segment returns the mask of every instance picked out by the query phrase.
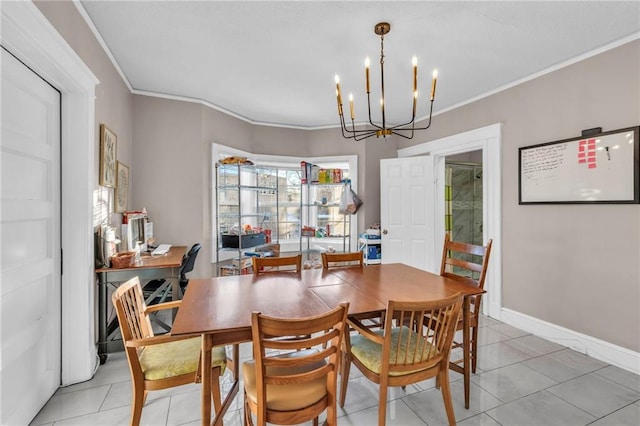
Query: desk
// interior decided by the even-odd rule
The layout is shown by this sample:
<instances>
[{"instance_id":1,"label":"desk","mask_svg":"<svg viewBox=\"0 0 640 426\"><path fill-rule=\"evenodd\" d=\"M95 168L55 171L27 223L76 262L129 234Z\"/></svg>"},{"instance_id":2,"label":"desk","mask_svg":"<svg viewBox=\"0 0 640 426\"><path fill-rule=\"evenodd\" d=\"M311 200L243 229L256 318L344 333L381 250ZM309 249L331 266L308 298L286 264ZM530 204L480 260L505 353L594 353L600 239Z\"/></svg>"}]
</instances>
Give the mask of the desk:
<instances>
[{"instance_id":1,"label":"desk","mask_svg":"<svg viewBox=\"0 0 640 426\"><path fill-rule=\"evenodd\" d=\"M99 277L98 286L98 351L101 365L106 361L108 352L112 352L116 350L123 350L121 341L109 340L109 336L118 328L116 317L108 323L108 284L116 286L138 275L141 281L155 279L172 279L172 295L179 294L178 287L179 269L187 250L187 246L172 246L166 255L158 256L142 256L138 265L120 269L110 268L102 268L95 270Z\"/></svg>"},{"instance_id":2,"label":"desk","mask_svg":"<svg viewBox=\"0 0 640 426\"><path fill-rule=\"evenodd\" d=\"M466 296L483 293L480 289L402 264L386 264L375 267L334 269L329 271L317 270L303 270L300 277L290 273L278 273L255 276L243 275L191 280L175 319L172 330L172 335L202 335L202 425L208 424L211 417L210 375L211 363L210 353L213 346L251 341L251 312L258 311L271 316L296 318L322 314L343 301L350 302L349 315L385 311L388 300L420 300L439 299L461 291ZM239 362L237 348L234 348L234 383L213 423L220 424L224 413L238 391ZM469 376L469 329L465 326L465 349L465 397L468 402ZM468 297L464 297L465 320L468 325L469 306Z\"/></svg>"}]
</instances>

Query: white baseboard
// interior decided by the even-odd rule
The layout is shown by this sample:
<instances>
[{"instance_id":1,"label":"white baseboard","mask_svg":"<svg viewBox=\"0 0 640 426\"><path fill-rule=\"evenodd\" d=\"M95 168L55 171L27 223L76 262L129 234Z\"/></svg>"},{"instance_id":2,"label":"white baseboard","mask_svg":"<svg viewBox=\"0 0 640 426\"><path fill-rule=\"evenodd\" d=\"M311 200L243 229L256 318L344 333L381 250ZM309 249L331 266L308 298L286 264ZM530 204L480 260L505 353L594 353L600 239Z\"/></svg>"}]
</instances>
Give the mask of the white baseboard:
<instances>
[{"instance_id":1,"label":"white baseboard","mask_svg":"<svg viewBox=\"0 0 640 426\"><path fill-rule=\"evenodd\" d=\"M535 335L587 355L593 358L627 370L635 374L640 374L640 353L628 349L560 326L502 307L500 318L502 322L531 333Z\"/></svg>"}]
</instances>

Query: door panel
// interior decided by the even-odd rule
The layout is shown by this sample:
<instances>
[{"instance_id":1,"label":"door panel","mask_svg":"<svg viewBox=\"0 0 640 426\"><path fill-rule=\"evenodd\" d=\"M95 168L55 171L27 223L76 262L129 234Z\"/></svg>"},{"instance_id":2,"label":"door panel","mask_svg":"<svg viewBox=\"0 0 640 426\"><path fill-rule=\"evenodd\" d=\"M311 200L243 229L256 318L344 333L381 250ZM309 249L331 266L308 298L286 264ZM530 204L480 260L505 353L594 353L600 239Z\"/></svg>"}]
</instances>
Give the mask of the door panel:
<instances>
[{"instance_id":1,"label":"door panel","mask_svg":"<svg viewBox=\"0 0 640 426\"><path fill-rule=\"evenodd\" d=\"M0 149L1 183L0 250L0 303L2 350L0 383L2 412L0 424L28 424L59 386L61 378L61 335L60 206L60 94L44 81L9 54L2 50L2 113Z\"/></svg>"},{"instance_id":2,"label":"door panel","mask_svg":"<svg viewBox=\"0 0 640 426\"><path fill-rule=\"evenodd\" d=\"M433 243L434 233L433 225L434 215L434 187L433 166L431 157L427 156L381 160L381 214L383 234L382 239L382 263L404 263L421 269L433 271L435 263Z\"/></svg>"}]
</instances>

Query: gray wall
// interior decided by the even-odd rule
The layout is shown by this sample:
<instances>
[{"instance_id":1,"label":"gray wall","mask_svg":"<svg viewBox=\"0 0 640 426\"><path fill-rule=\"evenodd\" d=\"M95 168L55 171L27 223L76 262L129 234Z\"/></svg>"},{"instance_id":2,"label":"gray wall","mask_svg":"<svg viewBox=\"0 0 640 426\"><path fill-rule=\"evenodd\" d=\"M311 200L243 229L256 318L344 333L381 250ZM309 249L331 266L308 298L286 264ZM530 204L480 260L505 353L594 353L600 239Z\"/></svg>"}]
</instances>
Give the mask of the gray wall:
<instances>
[{"instance_id":1,"label":"gray wall","mask_svg":"<svg viewBox=\"0 0 640 426\"><path fill-rule=\"evenodd\" d=\"M640 207L636 205L522 206L517 205L517 147L577 136L581 129L599 126L609 130L640 124L640 41L636 41L436 117L431 128L417 143L440 138L498 122L503 123L503 272L503 303L505 307L640 352ZM252 152L304 156L357 154L359 163L359 193L365 202L360 214L361 228L379 220L379 159L395 157L397 148L412 145L406 142L373 140L357 143L343 140L336 129L309 132L250 125L201 105L130 94L73 5L67 2L37 2L38 6L101 81L96 98L96 123L106 123L118 136L118 159L131 166L130 208L148 208L160 240L185 244L202 242L204 249L193 276L210 276L214 270L206 260L210 259L211 186L210 143L215 142ZM88 142L98 144L97 127L95 140Z\"/></svg>"},{"instance_id":2,"label":"gray wall","mask_svg":"<svg viewBox=\"0 0 640 426\"><path fill-rule=\"evenodd\" d=\"M117 159L130 167L133 161L132 152L133 112L132 108L133 96L115 68L72 2L64 2L36 1L35 4L96 76L100 82L96 88L95 115L96 126L94 140L86 143L95 143L95 163L99 165L99 125L104 124L117 135ZM99 169L96 165L94 182L98 185L98 177ZM135 169L131 174L131 179L135 179Z\"/></svg>"},{"instance_id":3,"label":"gray wall","mask_svg":"<svg viewBox=\"0 0 640 426\"><path fill-rule=\"evenodd\" d=\"M640 41L635 41L436 117L428 135L431 140L498 122L503 123L502 156L502 211L503 217L502 240L503 306L508 308L636 351L640 348L640 205L518 205L518 147L580 136L581 129L601 127L606 131L640 124Z\"/></svg>"},{"instance_id":4,"label":"gray wall","mask_svg":"<svg viewBox=\"0 0 640 426\"><path fill-rule=\"evenodd\" d=\"M191 245L199 241L203 246L192 277L207 277L215 274L215 269L211 263L212 182L211 143L215 142L257 154L283 155L309 157L357 154L359 163L358 192L365 202L359 213L359 232L371 224L379 221L379 159L396 157L397 145L393 142L372 141L366 144L344 141L336 129L316 131L308 131L251 125L199 104L152 97L135 95L133 104L134 128L134 141L133 153L136 178L132 178L133 200L130 207L136 209L146 208L154 225L154 236L164 243Z\"/></svg>"}]
</instances>

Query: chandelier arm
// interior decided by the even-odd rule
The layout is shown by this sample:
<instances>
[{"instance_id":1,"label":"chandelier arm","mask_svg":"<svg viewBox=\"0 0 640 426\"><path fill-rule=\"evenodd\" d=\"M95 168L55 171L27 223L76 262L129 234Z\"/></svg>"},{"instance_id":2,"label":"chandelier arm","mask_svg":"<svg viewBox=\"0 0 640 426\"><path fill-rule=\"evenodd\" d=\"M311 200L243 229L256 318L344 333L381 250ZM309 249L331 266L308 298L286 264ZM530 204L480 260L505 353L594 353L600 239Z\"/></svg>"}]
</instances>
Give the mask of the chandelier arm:
<instances>
[{"instance_id":1,"label":"chandelier arm","mask_svg":"<svg viewBox=\"0 0 640 426\"><path fill-rule=\"evenodd\" d=\"M434 100L431 100L430 107L429 116L427 124L425 127L414 127L413 131L414 130L425 130L429 128L431 124L432 118L432 113Z\"/></svg>"},{"instance_id":2,"label":"chandelier arm","mask_svg":"<svg viewBox=\"0 0 640 426\"><path fill-rule=\"evenodd\" d=\"M384 127L378 126L380 125L374 123L371 116L370 96L370 93L367 93L367 102L368 108L369 124L378 129L384 129Z\"/></svg>"},{"instance_id":3,"label":"chandelier arm","mask_svg":"<svg viewBox=\"0 0 640 426\"><path fill-rule=\"evenodd\" d=\"M407 130L411 130L411 135L409 136L403 134L396 131L392 131L392 134L398 136L399 136L406 139L411 139L414 137L414 133L413 129L405 129ZM401 128L400 130L402 130Z\"/></svg>"},{"instance_id":4,"label":"chandelier arm","mask_svg":"<svg viewBox=\"0 0 640 426\"><path fill-rule=\"evenodd\" d=\"M415 118L412 119L412 120L403 124L396 125L391 127L388 128L393 131L396 130L413 130L413 125L415 124ZM410 124L412 127L409 128L405 126L409 126Z\"/></svg>"},{"instance_id":5,"label":"chandelier arm","mask_svg":"<svg viewBox=\"0 0 640 426\"><path fill-rule=\"evenodd\" d=\"M366 129L355 129L355 124L352 120L352 130L348 129L346 125L346 121L343 114L340 114L341 127L341 131L344 138L350 138L354 139L358 141L372 136L376 134L376 130Z\"/></svg>"},{"instance_id":6,"label":"chandelier arm","mask_svg":"<svg viewBox=\"0 0 640 426\"><path fill-rule=\"evenodd\" d=\"M358 141L366 139L375 135L376 135L376 132L374 131L370 131L367 133L365 133L359 136L354 136L354 140Z\"/></svg>"}]
</instances>

